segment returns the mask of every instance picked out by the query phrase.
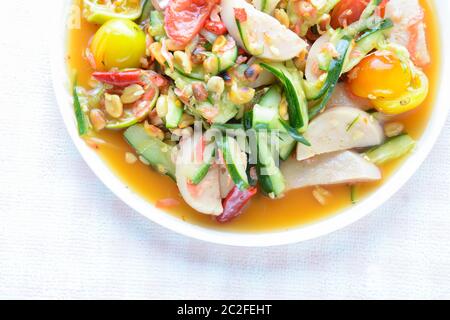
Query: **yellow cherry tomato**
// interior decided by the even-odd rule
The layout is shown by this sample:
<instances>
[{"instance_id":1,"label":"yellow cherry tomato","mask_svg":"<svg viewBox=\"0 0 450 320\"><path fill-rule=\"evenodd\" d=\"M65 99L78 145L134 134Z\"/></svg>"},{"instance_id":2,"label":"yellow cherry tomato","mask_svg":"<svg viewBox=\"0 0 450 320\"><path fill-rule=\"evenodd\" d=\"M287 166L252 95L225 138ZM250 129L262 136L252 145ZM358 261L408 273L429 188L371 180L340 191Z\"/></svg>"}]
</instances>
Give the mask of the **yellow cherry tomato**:
<instances>
[{"instance_id":1,"label":"yellow cherry tomato","mask_svg":"<svg viewBox=\"0 0 450 320\"><path fill-rule=\"evenodd\" d=\"M425 100L428 94L429 90L429 82L427 76L423 72L419 70L415 70L412 81L411 85L403 94L398 97L394 99L389 99L381 98L373 100L372 102L375 108L382 113L394 115L403 113L411 110L421 105Z\"/></svg>"},{"instance_id":2,"label":"yellow cherry tomato","mask_svg":"<svg viewBox=\"0 0 450 320\"><path fill-rule=\"evenodd\" d=\"M94 36L90 48L95 60L97 70L109 70L112 68L124 69L129 68L135 68L139 67L141 58L145 56L146 46L146 38L144 33L139 26L130 20L124 19L111 19L101 26Z\"/></svg>"},{"instance_id":3,"label":"yellow cherry tomato","mask_svg":"<svg viewBox=\"0 0 450 320\"><path fill-rule=\"evenodd\" d=\"M379 51L364 58L349 74L348 79L351 91L356 95L360 97L374 99L380 98L391 99L398 97L404 93L411 84L412 76L410 68L391 52L387 51Z\"/></svg>"}]
</instances>

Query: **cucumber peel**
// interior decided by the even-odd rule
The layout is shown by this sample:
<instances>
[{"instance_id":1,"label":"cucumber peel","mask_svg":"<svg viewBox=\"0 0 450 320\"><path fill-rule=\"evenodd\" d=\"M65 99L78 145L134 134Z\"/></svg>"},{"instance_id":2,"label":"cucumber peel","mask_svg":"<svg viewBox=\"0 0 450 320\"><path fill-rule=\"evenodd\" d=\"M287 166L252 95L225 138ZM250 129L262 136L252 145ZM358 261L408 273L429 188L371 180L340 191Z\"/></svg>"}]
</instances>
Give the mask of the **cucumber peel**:
<instances>
[{"instance_id":1,"label":"cucumber peel","mask_svg":"<svg viewBox=\"0 0 450 320\"><path fill-rule=\"evenodd\" d=\"M390 139L383 144L379 146L375 147L364 153L364 156L368 158L372 162L377 165L381 165L389 161L397 159L407 154L414 149L416 145L416 141L411 138L408 134L404 134L397 136Z\"/></svg>"}]
</instances>

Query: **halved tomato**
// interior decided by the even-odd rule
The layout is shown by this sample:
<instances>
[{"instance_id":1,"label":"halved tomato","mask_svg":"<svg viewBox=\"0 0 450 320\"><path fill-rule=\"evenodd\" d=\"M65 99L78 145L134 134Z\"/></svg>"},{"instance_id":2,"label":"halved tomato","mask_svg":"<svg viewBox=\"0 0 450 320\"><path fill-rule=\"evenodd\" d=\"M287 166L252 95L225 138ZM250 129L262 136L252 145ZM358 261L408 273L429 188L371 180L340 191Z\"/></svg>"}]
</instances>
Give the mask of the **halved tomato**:
<instances>
[{"instance_id":1,"label":"halved tomato","mask_svg":"<svg viewBox=\"0 0 450 320\"><path fill-rule=\"evenodd\" d=\"M348 25L359 20L363 11L367 6L370 0L341 0L334 8L331 14L331 26L335 29ZM380 8L380 13L381 17L384 17L384 12L386 4L390 0L382 0L379 6Z\"/></svg>"},{"instance_id":2,"label":"halved tomato","mask_svg":"<svg viewBox=\"0 0 450 320\"><path fill-rule=\"evenodd\" d=\"M170 0L169 6L166 8L165 17L165 29L168 36L181 45L185 45L196 36L204 25L214 6L219 1L215 0Z\"/></svg>"}]
</instances>

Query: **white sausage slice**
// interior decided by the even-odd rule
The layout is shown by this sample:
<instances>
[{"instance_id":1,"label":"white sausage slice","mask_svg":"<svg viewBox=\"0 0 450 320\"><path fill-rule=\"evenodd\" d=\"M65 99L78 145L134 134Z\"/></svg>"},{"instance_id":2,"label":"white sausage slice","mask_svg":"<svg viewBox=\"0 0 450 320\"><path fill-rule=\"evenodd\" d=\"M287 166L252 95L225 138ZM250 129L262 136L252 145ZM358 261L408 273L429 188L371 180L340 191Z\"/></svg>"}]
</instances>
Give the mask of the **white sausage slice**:
<instances>
[{"instance_id":1,"label":"white sausage slice","mask_svg":"<svg viewBox=\"0 0 450 320\"><path fill-rule=\"evenodd\" d=\"M307 47L307 43L296 34L284 26L277 20L271 16L258 10L244 0L221 0L221 17L230 34L243 49L245 47L240 35L236 22L235 13L234 9L239 8L245 9L247 15L247 19L248 30L244 30L253 34L255 43L262 44L264 48L262 53L256 57L274 61L284 61L289 60L299 55Z\"/></svg>"},{"instance_id":2,"label":"white sausage slice","mask_svg":"<svg viewBox=\"0 0 450 320\"><path fill-rule=\"evenodd\" d=\"M307 140L311 143L311 148L302 144L298 144L297 149L297 159L299 161L310 158L316 155L339 151L372 146L381 144L384 140L384 134L380 123L367 113L359 109L350 107L336 107L328 110L313 120L304 135Z\"/></svg>"},{"instance_id":3,"label":"white sausage slice","mask_svg":"<svg viewBox=\"0 0 450 320\"><path fill-rule=\"evenodd\" d=\"M324 185L329 185L375 181L381 179L382 175L378 167L361 156L357 153L350 151L339 152L320 155L310 159L302 161L298 161L294 158L290 158L281 164L281 171L286 180L288 190L311 186Z\"/></svg>"},{"instance_id":4,"label":"white sausage slice","mask_svg":"<svg viewBox=\"0 0 450 320\"><path fill-rule=\"evenodd\" d=\"M210 168L207 174L198 185L194 185L189 182L186 174L186 166L191 166L194 158L193 155L194 150L193 145L193 137L184 137L180 143L180 149L177 155L176 164L176 179L179 190L183 198L189 206L201 213L218 216L223 212L221 197L219 178L219 170L218 166L213 164Z\"/></svg>"}]
</instances>

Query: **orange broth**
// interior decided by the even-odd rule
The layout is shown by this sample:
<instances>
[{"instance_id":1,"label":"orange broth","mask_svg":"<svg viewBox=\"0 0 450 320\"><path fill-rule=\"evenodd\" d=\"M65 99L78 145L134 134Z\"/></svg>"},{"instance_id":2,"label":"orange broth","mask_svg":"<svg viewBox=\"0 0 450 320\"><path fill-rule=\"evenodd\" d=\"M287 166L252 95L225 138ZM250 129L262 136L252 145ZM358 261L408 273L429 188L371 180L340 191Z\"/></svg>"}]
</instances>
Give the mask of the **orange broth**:
<instances>
[{"instance_id":1,"label":"orange broth","mask_svg":"<svg viewBox=\"0 0 450 320\"><path fill-rule=\"evenodd\" d=\"M210 228L246 232L250 231L257 232L289 229L301 225L308 224L335 214L351 205L349 185L326 186L331 193L326 205L319 204L312 194L313 187L290 191L281 199L273 200L261 195L255 197L242 215L228 224L218 224L212 217L200 214L185 204L178 191L176 184L169 178L161 175L140 162L130 165L125 160L125 153L134 151L124 140L121 132L103 131L97 135L107 143L98 147L98 153L107 163L116 175L120 177L129 187L148 201L153 204L162 199L171 198L178 200L180 205L165 211L187 222ZM431 91L427 99L422 106L413 111L398 117L405 126L406 131L414 138L419 139L426 127L433 107L439 75L440 55L438 24L434 17L434 8L432 0L421 0L425 13L425 20L427 27L427 40L432 59L432 63L424 69L429 78ZM71 71L77 70L79 85L87 87L93 71L87 62L83 57L83 53L95 31L97 27L82 19L81 28L70 30L68 48L67 62ZM375 183L358 184L356 191L359 200L374 191L401 165L403 158L382 166L383 180ZM74 0L75 4L81 5L82 0Z\"/></svg>"}]
</instances>

